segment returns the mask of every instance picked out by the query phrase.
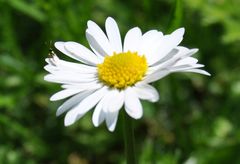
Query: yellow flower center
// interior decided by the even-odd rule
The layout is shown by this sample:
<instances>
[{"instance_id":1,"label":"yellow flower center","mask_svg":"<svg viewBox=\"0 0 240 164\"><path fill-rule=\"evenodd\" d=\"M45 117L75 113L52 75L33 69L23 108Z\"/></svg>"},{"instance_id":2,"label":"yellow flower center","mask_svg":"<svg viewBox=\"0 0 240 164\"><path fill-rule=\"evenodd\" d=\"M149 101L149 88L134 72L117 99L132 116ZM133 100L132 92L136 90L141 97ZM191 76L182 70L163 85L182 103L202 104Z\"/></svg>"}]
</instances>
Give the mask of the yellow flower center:
<instances>
[{"instance_id":1,"label":"yellow flower center","mask_svg":"<svg viewBox=\"0 0 240 164\"><path fill-rule=\"evenodd\" d=\"M111 56L106 56L103 63L97 65L98 67L98 77L100 81L111 87L113 87L119 89L123 89L127 87L127 86L131 86L135 84L138 81L142 80L143 76L144 76L147 70L147 62L145 56L139 56L137 52L132 52L128 51L128 52L119 53L115 53Z\"/></svg>"}]
</instances>

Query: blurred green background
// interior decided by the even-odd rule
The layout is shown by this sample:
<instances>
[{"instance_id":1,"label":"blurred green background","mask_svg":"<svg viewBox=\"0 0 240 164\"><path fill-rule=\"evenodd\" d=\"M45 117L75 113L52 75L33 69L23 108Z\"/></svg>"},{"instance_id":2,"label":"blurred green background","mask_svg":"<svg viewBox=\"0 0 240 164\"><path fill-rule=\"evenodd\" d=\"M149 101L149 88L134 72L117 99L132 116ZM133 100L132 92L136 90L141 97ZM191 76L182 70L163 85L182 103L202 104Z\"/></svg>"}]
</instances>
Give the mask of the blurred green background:
<instances>
[{"instance_id":1,"label":"blurred green background","mask_svg":"<svg viewBox=\"0 0 240 164\"><path fill-rule=\"evenodd\" d=\"M49 48L45 42L62 40L66 41L70 40L80 42L87 46L85 32L87 20L91 19L104 27L104 22L108 15L115 18L119 25L123 36L130 27L139 26L144 32L154 28L168 33L179 27L186 27L186 33L181 45L191 48L197 48L201 50L195 55L201 63L206 65L205 69L211 73L211 77L188 73L172 74L154 84L160 92L160 101L154 104L144 102L144 118L135 121L135 132L137 147L137 155L141 164L224 164L228 163L235 164L240 163L240 111L239 107L240 93L240 17L240 0L130 0L45 0L0 0L0 116L0 164L53 164L124 163L124 151L121 122L120 118L114 133L108 132L104 125L94 129L91 119L92 111L72 126L66 128L63 123L64 116L56 118L55 113L58 106L63 102L50 102L49 97L61 88L57 85L43 81L43 77L47 72L43 69ZM67 59L64 55L59 53L59 57Z\"/></svg>"}]
</instances>

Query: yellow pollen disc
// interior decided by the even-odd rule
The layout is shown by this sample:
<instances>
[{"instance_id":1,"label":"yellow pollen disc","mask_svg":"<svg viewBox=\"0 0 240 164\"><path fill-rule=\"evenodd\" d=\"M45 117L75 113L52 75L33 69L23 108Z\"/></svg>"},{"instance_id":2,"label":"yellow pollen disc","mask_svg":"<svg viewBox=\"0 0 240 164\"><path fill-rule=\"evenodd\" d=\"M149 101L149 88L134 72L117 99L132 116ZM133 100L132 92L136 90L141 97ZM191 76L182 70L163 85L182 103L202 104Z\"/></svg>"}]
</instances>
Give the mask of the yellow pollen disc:
<instances>
[{"instance_id":1,"label":"yellow pollen disc","mask_svg":"<svg viewBox=\"0 0 240 164\"><path fill-rule=\"evenodd\" d=\"M115 53L111 56L106 56L103 63L98 65L98 76L100 81L111 87L117 88L118 89L122 89L128 86L132 86L133 85L138 81L142 80L142 79L145 74L147 70L147 62L145 56L139 56L137 52L132 52L128 51L128 52L119 53Z\"/></svg>"}]
</instances>

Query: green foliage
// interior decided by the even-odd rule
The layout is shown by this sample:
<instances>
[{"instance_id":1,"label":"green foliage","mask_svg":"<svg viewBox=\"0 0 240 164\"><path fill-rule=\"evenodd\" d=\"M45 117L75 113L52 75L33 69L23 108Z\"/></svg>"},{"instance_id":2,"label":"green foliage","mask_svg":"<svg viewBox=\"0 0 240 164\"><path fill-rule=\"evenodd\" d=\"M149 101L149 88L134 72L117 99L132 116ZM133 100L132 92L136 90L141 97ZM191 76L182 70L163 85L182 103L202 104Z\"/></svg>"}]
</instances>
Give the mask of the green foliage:
<instances>
[{"instance_id":1,"label":"green foliage","mask_svg":"<svg viewBox=\"0 0 240 164\"><path fill-rule=\"evenodd\" d=\"M240 141L240 125L239 120L240 116L239 103L240 96L239 59L240 17L239 0L214 0L210 1L202 0L155 0L151 1L145 0L134 0L130 1L124 0L83 0L79 1L69 0L50 1L34 0L0 0L0 7L0 107L0 163L14 164L23 163L29 164L46 163L67 163L71 164L98 163L124 163L124 153L122 129L120 118L114 133L108 132L103 124L100 128L94 128L91 122L91 112L71 127L63 127L63 116L56 118L55 111L62 102L49 102L50 95L59 90L59 86L44 81L43 76L47 73L43 69L49 46L45 44L51 41L64 40L72 40L87 45L85 34L87 20L94 20L103 27L106 16L112 16L117 20L123 35L130 27L139 26L145 31L155 28L164 32L172 32L175 28L183 26L187 29L182 45L199 48L198 59L206 65L206 69L213 75L209 78L201 75L189 74L174 74L167 77L154 84L160 92L160 100L156 103L143 102L144 108L144 118L135 121L136 130L137 152L140 163L176 164L180 163L191 164L210 164L240 163L239 153ZM59 53L60 58L70 59Z\"/></svg>"},{"instance_id":2,"label":"green foliage","mask_svg":"<svg viewBox=\"0 0 240 164\"><path fill-rule=\"evenodd\" d=\"M185 0L188 5L194 10L199 10L202 17L201 21L204 26L208 26L210 25L217 24L221 25L224 29L224 32L222 38L223 42L228 43L233 43L237 41L239 42L240 40L240 33L239 29L240 25L240 9L239 11L240 1L238 0L214 0L210 1L202 0L194 0L196 1L190 0Z\"/></svg>"}]
</instances>

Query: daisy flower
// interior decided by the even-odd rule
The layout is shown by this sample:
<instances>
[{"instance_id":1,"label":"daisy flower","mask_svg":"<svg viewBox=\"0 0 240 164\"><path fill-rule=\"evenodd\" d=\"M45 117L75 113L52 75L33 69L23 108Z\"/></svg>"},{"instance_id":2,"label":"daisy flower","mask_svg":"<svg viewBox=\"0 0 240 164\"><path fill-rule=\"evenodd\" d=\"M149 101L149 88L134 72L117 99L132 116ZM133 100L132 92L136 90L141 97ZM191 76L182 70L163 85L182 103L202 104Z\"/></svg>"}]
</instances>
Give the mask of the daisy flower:
<instances>
[{"instance_id":1,"label":"daisy flower","mask_svg":"<svg viewBox=\"0 0 240 164\"><path fill-rule=\"evenodd\" d=\"M199 49L189 49L179 45L183 38L184 32L184 28L180 28L168 35L165 35L161 32L157 30L151 30L144 33L137 27L132 28L126 33L123 43L122 42L118 26L113 18L107 17L105 24L106 33L93 21L87 21L86 37L91 50L78 43L70 41L66 42L59 41L54 44L59 51L73 59L77 60L77 63L66 61L59 59L55 53L46 59L47 64L44 68L50 73L43 78L47 81L61 84L62 90L54 94L49 100L54 101L69 98L57 110L57 116L67 112L64 122L66 126L72 125L89 111L94 108L92 119L94 126L98 126L105 120L109 131L114 131L118 119L118 115L121 109L125 110L128 115L135 119L141 118L143 114L143 109L140 100L147 100L151 102L155 102L159 100L159 95L157 90L149 84L160 79L171 73L178 72L193 72L207 75L211 74L201 69L204 65L198 64L198 60L190 56L196 53Z\"/></svg>"}]
</instances>

